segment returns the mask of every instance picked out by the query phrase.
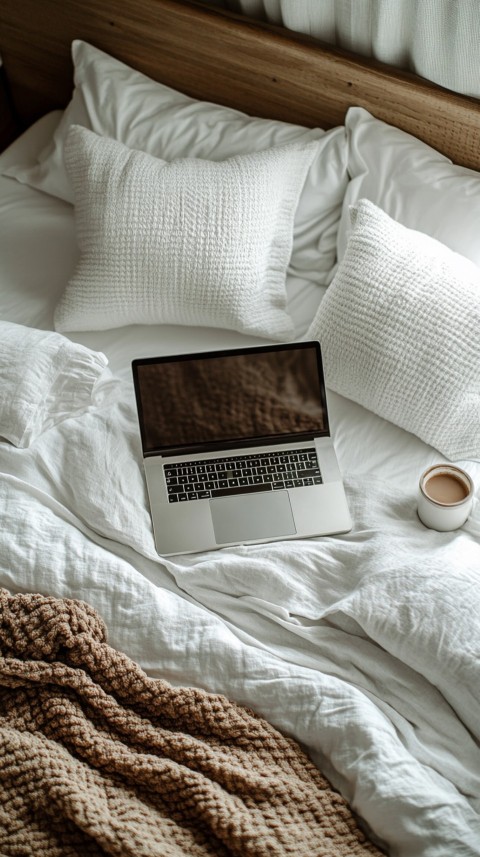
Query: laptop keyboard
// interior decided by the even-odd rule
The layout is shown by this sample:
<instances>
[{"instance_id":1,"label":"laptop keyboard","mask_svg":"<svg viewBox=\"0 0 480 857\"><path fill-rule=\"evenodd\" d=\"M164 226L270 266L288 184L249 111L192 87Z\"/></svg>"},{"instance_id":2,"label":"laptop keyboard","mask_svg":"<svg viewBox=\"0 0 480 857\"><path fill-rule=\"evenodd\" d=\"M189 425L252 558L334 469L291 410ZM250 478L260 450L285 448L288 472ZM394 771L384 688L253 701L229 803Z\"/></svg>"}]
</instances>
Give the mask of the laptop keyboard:
<instances>
[{"instance_id":1,"label":"laptop keyboard","mask_svg":"<svg viewBox=\"0 0 480 857\"><path fill-rule=\"evenodd\" d=\"M275 452L263 452L232 457L213 458L192 462L187 465L183 462L168 464L164 466L169 503L210 498L246 493L267 491L321 484L322 480L315 448Z\"/></svg>"}]
</instances>

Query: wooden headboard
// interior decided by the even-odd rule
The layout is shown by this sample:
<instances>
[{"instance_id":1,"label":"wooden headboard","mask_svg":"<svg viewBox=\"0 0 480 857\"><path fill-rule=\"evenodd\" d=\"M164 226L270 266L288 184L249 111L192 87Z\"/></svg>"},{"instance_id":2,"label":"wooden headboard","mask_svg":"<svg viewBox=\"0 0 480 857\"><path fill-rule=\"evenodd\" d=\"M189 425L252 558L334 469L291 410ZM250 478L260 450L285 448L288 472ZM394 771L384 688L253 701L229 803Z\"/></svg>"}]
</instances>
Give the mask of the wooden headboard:
<instances>
[{"instance_id":1,"label":"wooden headboard","mask_svg":"<svg viewBox=\"0 0 480 857\"><path fill-rule=\"evenodd\" d=\"M11 97L21 128L51 109L65 106L72 93L71 41L76 38L86 40L153 78L196 97L229 105L253 114L324 128L342 124L349 105L362 105L374 115L417 136L462 165L480 169L480 101L452 93L411 74L398 72L387 66L327 47L319 41L188 0L15 0L2 0L0 7L0 48Z\"/></svg>"}]
</instances>

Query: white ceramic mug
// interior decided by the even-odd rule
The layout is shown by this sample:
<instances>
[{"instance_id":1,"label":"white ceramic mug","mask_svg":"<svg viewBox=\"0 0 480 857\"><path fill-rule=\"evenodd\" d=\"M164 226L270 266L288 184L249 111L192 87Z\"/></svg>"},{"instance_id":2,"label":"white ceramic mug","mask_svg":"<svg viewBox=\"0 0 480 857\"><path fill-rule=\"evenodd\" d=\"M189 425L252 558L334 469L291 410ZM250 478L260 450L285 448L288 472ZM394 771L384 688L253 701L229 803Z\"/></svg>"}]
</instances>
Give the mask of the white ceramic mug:
<instances>
[{"instance_id":1,"label":"white ceramic mug","mask_svg":"<svg viewBox=\"0 0 480 857\"><path fill-rule=\"evenodd\" d=\"M468 518L472 508L474 492L474 485L470 475L456 465L441 464L430 467L422 473L419 483L418 515L423 524L428 527L440 531L447 531L454 530L462 526Z\"/></svg>"}]
</instances>

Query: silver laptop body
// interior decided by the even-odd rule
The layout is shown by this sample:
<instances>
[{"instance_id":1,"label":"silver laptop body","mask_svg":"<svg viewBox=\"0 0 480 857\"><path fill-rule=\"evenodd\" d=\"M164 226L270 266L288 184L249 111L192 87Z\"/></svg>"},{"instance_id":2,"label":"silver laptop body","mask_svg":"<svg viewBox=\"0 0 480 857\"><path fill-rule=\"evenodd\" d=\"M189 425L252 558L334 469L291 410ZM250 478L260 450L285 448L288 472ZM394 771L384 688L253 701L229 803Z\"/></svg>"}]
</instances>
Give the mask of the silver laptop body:
<instances>
[{"instance_id":1,"label":"silver laptop body","mask_svg":"<svg viewBox=\"0 0 480 857\"><path fill-rule=\"evenodd\" d=\"M330 435L320 347L317 341L310 341L133 360L132 366L144 462L156 548L161 555L195 552L235 545L348 532L352 526L343 484Z\"/></svg>"}]
</instances>

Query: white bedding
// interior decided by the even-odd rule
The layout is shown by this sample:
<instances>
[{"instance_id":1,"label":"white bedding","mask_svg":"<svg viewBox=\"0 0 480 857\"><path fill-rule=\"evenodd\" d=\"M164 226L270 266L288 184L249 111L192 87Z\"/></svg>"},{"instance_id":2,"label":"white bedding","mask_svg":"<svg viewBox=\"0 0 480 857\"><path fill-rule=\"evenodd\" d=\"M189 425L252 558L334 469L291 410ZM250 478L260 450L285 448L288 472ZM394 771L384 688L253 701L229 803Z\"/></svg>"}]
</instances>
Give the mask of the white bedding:
<instances>
[{"instance_id":1,"label":"white bedding","mask_svg":"<svg viewBox=\"0 0 480 857\"><path fill-rule=\"evenodd\" d=\"M37 592L86 600L101 613L109 629L109 642L140 663L147 672L178 684L192 684L222 693L249 706L304 743L310 754L393 855L404 857L468 857L480 854L480 666L480 511L477 494L471 519L456 533L438 533L425 529L416 516L416 490L420 471L443 458L420 440L334 393L328 395L332 430L354 522L352 533L337 537L235 548L165 561L155 553L147 503L130 372L131 358L262 341L229 331L195 328L139 326L75 336L76 341L106 353L112 374L104 377L102 401L87 413L52 428L25 451L0 443L0 585L14 592ZM0 183L0 317L44 328L50 327L54 303L73 266L76 253L71 206L2 177ZM290 278L287 294L297 336L304 334L323 295L320 287ZM31 155L56 121L51 116L16 145ZM480 464L460 461L476 482L480 487Z\"/></svg>"}]
</instances>

